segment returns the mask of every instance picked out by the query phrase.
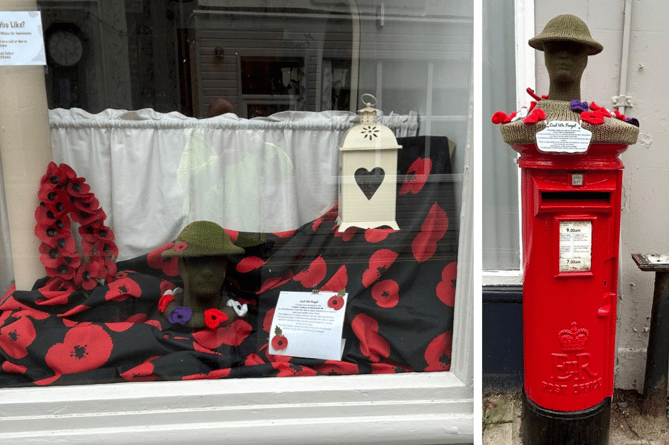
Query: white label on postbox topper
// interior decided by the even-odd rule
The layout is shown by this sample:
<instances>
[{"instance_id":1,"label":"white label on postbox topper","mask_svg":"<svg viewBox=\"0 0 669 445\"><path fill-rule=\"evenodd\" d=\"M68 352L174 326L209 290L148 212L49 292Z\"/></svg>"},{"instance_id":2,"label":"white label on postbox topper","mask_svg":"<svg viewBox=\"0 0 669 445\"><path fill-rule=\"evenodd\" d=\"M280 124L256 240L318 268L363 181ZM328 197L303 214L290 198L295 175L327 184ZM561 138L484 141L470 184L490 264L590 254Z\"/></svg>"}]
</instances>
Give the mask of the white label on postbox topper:
<instances>
[{"instance_id":1,"label":"white label on postbox topper","mask_svg":"<svg viewBox=\"0 0 669 445\"><path fill-rule=\"evenodd\" d=\"M591 270L592 246L592 221L560 221L559 260L559 272L582 272Z\"/></svg>"},{"instance_id":2,"label":"white label on postbox topper","mask_svg":"<svg viewBox=\"0 0 669 445\"><path fill-rule=\"evenodd\" d=\"M551 121L546 123L546 128L536 134L537 147L541 152L556 153L585 153L589 147L592 136L592 132L581 127L578 122L570 121Z\"/></svg>"}]
</instances>

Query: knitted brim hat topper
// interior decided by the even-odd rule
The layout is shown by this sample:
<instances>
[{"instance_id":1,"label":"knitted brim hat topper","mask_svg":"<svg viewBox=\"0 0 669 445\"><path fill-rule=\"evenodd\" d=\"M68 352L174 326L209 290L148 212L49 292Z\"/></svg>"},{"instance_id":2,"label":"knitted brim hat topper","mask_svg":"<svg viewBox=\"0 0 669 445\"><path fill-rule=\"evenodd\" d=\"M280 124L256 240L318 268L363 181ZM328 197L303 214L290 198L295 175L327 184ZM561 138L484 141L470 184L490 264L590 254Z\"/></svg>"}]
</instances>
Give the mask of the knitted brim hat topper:
<instances>
[{"instance_id":1,"label":"knitted brim hat topper","mask_svg":"<svg viewBox=\"0 0 669 445\"><path fill-rule=\"evenodd\" d=\"M603 45L597 42L593 39L585 22L575 15L567 14L563 14L555 17L548 22L541 33L528 41L529 45L537 50L544 51L543 43L549 41L570 41L585 44L588 48L587 55L594 55L600 53L603 49Z\"/></svg>"},{"instance_id":2,"label":"knitted brim hat topper","mask_svg":"<svg viewBox=\"0 0 669 445\"><path fill-rule=\"evenodd\" d=\"M160 256L164 259L176 257L188 257L217 256L233 254L240 254L245 252L243 248L236 246L222 227L213 222L207 221L196 221L186 226L180 233L174 243L173 247L162 252Z\"/></svg>"}]
</instances>

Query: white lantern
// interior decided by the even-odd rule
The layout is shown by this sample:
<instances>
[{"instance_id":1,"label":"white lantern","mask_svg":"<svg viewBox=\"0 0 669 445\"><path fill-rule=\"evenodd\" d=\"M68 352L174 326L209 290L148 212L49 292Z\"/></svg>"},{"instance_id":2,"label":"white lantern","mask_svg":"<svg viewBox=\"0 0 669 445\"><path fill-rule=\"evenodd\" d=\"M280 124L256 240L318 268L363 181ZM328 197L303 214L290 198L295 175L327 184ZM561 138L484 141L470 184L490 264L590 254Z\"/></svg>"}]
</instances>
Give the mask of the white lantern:
<instances>
[{"instance_id":1,"label":"white lantern","mask_svg":"<svg viewBox=\"0 0 669 445\"><path fill-rule=\"evenodd\" d=\"M376 122L375 97L365 93L361 98L366 107L359 111L361 123L346 131L339 148L340 154L339 166L340 170L338 231L343 232L349 227L372 228L387 226L399 231L396 221L397 168L397 150L401 148L391 130L387 127ZM365 95L373 99L373 103L364 102Z\"/></svg>"}]
</instances>

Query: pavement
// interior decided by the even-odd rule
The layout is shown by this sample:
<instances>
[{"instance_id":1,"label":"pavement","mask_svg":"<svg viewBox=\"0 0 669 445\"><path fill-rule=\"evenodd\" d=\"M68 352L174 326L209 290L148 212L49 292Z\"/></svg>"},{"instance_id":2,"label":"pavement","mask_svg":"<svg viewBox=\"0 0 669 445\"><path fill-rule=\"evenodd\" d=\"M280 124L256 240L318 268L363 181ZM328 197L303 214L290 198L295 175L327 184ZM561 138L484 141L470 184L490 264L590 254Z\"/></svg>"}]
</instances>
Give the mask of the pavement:
<instances>
[{"instance_id":1,"label":"pavement","mask_svg":"<svg viewBox=\"0 0 669 445\"><path fill-rule=\"evenodd\" d=\"M641 416L639 408L642 400L641 394L634 390L616 390L612 403L609 445L669 445L669 420L666 416L658 417ZM483 428L482 445L522 445L522 440L520 436L520 419L522 407L520 392L484 392L483 396L482 419Z\"/></svg>"}]
</instances>

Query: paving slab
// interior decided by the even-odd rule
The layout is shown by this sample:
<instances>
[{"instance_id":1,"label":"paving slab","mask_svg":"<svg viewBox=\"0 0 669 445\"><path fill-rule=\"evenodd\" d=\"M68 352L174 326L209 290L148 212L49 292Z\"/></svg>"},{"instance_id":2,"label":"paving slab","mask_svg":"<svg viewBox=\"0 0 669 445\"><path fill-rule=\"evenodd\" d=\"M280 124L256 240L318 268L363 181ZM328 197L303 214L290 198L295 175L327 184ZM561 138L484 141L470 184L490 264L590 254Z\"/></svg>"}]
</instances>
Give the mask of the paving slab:
<instances>
[{"instance_id":1,"label":"paving slab","mask_svg":"<svg viewBox=\"0 0 669 445\"><path fill-rule=\"evenodd\" d=\"M482 445L512 445L513 431L513 427L512 423L503 423L497 424L488 425L484 431L482 438Z\"/></svg>"}]
</instances>

